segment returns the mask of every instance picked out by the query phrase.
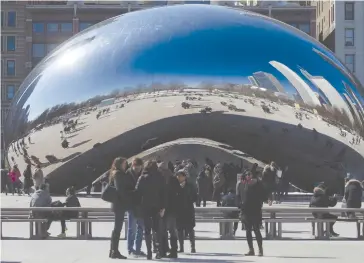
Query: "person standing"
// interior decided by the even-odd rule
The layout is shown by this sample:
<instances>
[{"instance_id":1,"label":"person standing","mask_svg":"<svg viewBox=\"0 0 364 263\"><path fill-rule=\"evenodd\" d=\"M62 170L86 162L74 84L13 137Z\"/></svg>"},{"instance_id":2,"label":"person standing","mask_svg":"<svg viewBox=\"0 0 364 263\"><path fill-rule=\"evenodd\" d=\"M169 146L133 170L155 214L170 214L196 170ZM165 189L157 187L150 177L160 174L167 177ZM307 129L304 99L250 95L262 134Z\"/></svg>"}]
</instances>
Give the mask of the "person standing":
<instances>
[{"instance_id":1,"label":"person standing","mask_svg":"<svg viewBox=\"0 0 364 263\"><path fill-rule=\"evenodd\" d=\"M245 256L254 256L255 254L252 235L253 230L258 244L259 251L258 256L263 256L263 241L262 236L260 232L260 228L262 221L262 207L265 200L266 193L264 187L262 183L257 177L257 175L250 172L248 172L244 179L237 182L236 191L238 206L241 210L241 215L242 223L245 225L247 242L249 247L249 251Z\"/></svg>"},{"instance_id":2,"label":"person standing","mask_svg":"<svg viewBox=\"0 0 364 263\"><path fill-rule=\"evenodd\" d=\"M136 195L140 201L141 209L143 216L144 223L145 229L145 239L147 250L147 259L150 260L152 259L152 229L155 231L157 243L156 241L156 259L161 259L161 239L159 229L159 218L164 216L165 210L165 204L166 200L165 195L165 186L163 178L158 170L157 161L149 161L145 163L144 169L141 176L140 176L136 185L135 191Z\"/></svg>"},{"instance_id":3,"label":"person standing","mask_svg":"<svg viewBox=\"0 0 364 263\"><path fill-rule=\"evenodd\" d=\"M24 183L23 187L24 193L29 195L30 197L30 190L33 185L32 174L31 168L31 164L27 164L27 166L23 173L24 179Z\"/></svg>"},{"instance_id":4,"label":"person standing","mask_svg":"<svg viewBox=\"0 0 364 263\"><path fill-rule=\"evenodd\" d=\"M206 207L206 202L209 197L210 191L210 186L211 180L207 175L208 172L209 174L208 167L210 166L206 165L205 164L204 170L201 171L198 176L196 181L198 194L198 198L196 204L197 207L200 207L202 201L203 207Z\"/></svg>"},{"instance_id":5,"label":"person standing","mask_svg":"<svg viewBox=\"0 0 364 263\"><path fill-rule=\"evenodd\" d=\"M129 255L133 255L135 257L144 257L147 255L141 251L142 244L143 238L144 224L141 213L139 205L133 200L133 204L131 208L128 212L128 224L127 243L127 247ZM126 172L130 181L131 190L134 190L137 182L141 174L143 167L143 160L139 158L135 158L132 162L131 166ZM133 248L135 244L135 249Z\"/></svg>"},{"instance_id":6,"label":"person standing","mask_svg":"<svg viewBox=\"0 0 364 263\"><path fill-rule=\"evenodd\" d=\"M219 163L215 166L213 173L214 173L213 178L213 189L214 187L213 196L213 200L217 202L217 207L221 206L221 194L225 185L225 181L226 181L223 171L223 165Z\"/></svg>"},{"instance_id":7,"label":"person standing","mask_svg":"<svg viewBox=\"0 0 364 263\"><path fill-rule=\"evenodd\" d=\"M344 199L346 200L346 204L347 208L361 208L363 192L364 188L361 182L355 179L352 179L347 182L345 186L345 190ZM355 213L349 212L347 214L348 218L355 218Z\"/></svg>"},{"instance_id":8,"label":"person standing","mask_svg":"<svg viewBox=\"0 0 364 263\"><path fill-rule=\"evenodd\" d=\"M266 165L263 171L262 176L262 182L267 193L268 197L268 204L271 206L274 200L274 192L276 191L276 187L277 169L278 171L277 166L275 163L276 162L271 162L271 164L270 165Z\"/></svg>"},{"instance_id":9,"label":"person standing","mask_svg":"<svg viewBox=\"0 0 364 263\"><path fill-rule=\"evenodd\" d=\"M167 255L168 258L177 258L177 242L178 238L177 231L177 210L179 209L178 204L178 193L180 189L179 181L173 174L168 167L168 164L162 161L159 165L159 170L163 177L165 182L165 192L166 204L164 217L161 218L161 238L162 242L161 247L161 256L164 257L168 249L168 231L170 235L170 246L171 244L170 254Z\"/></svg>"},{"instance_id":10,"label":"person standing","mask_svg":"<svg viewBox=\"0 0 364 263\"><path fill-rule=\"evenodd\" d=\"M233 189L229 189L227 194L225 194L222 198L222 207L236 207L236 194L234 190ZM231 211L226 213L226 217L230 219L238 219L239 217L239 211ZM238 226L238 222L234 222L233 226L234 234L235 236Z\"/></svg>"},{"instance_id":11,"label":"person standing","mask_svg":"<svg viewBox=\"0 0 364 263\"><path fill-rule=\"evenodd\" d=\"M195 233L194 229L195 225L195 213L194 204L197 199L197 194L193 185L187 181L187 176L183 170L176 172L176 176L179 182L180 186L178 197L177 223L179 244L180 246L180 252L184 252L184 238L186 233L189 237L191 245L191 253L196 253L195 242Z\"/></svg>"},{"instance_id":12,"label":"person standing","mask_svg":"<svg viewBox=\"0 0 364 263\"><path fill-rule=\"evenodd\" d=\"M36 168L33 175L33 179L35 190L38 190L41 184L42 185L44 182L44 177L43 172L39 164L38 165L37 163Z\"/></svg>"},{"instance_id":13,"label":"person standing","mask_svg":"<svg viewBox=\"0 0 364 263\"><path fill-rule=\"evenodd\" d=\"M114 213L115 217L114 222L114 226L111 237L111 241L110 248L109 257L115 259L126 259L126 257L121 254L118 249L119 245L120 235L122 228L124 220L125 212L130 209L131 203L131 197L133 192L128 185L127 174L126 176L127 160L122 157L118 157L114 159L111 169L109 173L109 185L115 187L117 195L113 203L112 201L112 209Z\"/></svg>"}]
</instances>

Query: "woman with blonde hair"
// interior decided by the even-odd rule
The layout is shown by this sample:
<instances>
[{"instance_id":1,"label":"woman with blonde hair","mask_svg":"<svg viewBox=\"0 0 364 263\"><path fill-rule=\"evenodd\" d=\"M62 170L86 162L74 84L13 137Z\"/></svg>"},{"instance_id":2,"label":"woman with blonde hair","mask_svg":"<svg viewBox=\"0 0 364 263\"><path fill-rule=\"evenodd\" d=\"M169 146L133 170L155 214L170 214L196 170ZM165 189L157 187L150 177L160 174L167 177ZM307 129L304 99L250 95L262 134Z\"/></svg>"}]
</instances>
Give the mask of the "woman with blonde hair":
<instances>
[{"instance_id":1,"label":"woman with blonde hair","mask_svg":"<svg viewBox=\"0 0 364 263\"><path fill-rule=\"evenodd\" d=\"M120 254L119 249L118 250L120 235L124 220L125 212L131 209L133 189L134 188L129 186L130 183L126 174L128 164L126 159L122 157L118 157L114 159L113 163L109 172L109 187L113 187L116 189L116 193L115 198L112 202L112 209L115 215L114 228L112 232L109 256L111 258L122 259L126 259L126 257Z\"/></svg>"}]
</instances>

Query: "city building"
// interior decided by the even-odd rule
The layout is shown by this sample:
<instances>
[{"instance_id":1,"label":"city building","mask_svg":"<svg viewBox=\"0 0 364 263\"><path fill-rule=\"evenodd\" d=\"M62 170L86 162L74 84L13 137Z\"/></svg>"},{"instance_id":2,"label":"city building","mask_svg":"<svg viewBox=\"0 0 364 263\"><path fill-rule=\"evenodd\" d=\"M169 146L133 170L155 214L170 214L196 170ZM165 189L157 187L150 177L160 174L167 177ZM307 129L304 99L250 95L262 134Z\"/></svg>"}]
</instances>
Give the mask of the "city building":
<instances>
[{"instance_id":1,"label":"city building","mask_svg":"<svg viewBox=\"0 0 364 263\"><path fill-rule=\"evenodd\" d=\"M283 93L285 92L283 87L278 80L272 74L265 72L260 71L258 72L253 73L253 76L259 87L262 87L273 92L278 92Z\"/></svg>"},{"instance_id":2,"label":"city building","mask_svg":"<svg viewBox=\"0 0 364 263\"><path fill-rule=\"evenodd\" d=\"M364 84L364 1L354 1L348 2L340 1L336 1L335 6L335 14L336 20L335 31L335 52L337 56L356 77L360 81L363 86Z\"/></svg>"},{"instance_id":3,"label":"city building","mask_svg":"<svg viewBox=\"0 0 364 263\"><path fill-rule=\"evenodd\" d=\"M334 51L337 56L356 77L363 86L364 84L364 32L363 28L364 22L364 1L336 1L332 0L328 1L317 0L314 1L317 11L317 38L324 44L333 51Z\"/></svg>"},{"instance_id":4,"label":"city building","mask_svg":"<svg viewBox=\"0 0 364 263\"><path fill-rule=\"evenodd\" d=\"M281 73L285 76L294 88L295 88L305 104L312 106L317 106L321 105L320 101L316 95L304 80L296 73L288 67L285 65L279 62L275 61L270 61L269 63Z\"/></svg>"}]
</instances>

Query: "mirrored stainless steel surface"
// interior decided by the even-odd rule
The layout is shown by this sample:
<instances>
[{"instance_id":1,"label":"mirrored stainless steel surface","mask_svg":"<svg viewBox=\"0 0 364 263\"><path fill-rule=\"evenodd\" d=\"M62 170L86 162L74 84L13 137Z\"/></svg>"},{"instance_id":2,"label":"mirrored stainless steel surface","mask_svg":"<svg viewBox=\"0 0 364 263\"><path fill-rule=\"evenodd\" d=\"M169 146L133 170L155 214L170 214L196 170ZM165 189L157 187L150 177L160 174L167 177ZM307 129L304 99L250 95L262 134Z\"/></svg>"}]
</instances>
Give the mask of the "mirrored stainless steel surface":
<instances>
[{"instance_id":1,"label":"mirrored stainless steel surface","mask_svg":"<svg viewBox=\"0 0 364 263\"><path fill-rule=\"evenodd\" d=\"M292 183L309 191L316 182L324 181L337 190L343 186L343 178L349 174L358 179L364 180L364 147L362 142L364 115L363 88L336 57L325 47L304 33L281 22L256 14L224 7L204 5L176 5L134 12L110 19L80 33L56 49L33 70L23 83L13 102L5 127L5 138L8 151L7 156L11 165L17 164L22 172L27 163L39 164L49 179L53 193L62 193L70 185L82 188L107 171L113 158L119 155L130 157L152 147L182 138L204 138L228 145L241 154L241 159L254 158L263 163L274 161L281 167L288 167ZM61 145L65 138L68 143Z\"/></svg>"}]
</instances>

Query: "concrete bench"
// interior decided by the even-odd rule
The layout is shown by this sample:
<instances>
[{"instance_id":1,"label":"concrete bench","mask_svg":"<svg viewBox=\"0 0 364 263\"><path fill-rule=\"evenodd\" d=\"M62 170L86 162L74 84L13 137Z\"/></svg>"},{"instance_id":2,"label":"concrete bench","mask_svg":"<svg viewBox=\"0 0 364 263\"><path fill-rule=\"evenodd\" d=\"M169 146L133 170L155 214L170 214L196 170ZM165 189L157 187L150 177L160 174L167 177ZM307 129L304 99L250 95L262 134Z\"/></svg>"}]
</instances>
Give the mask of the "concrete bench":
<instances>
[{"instance_id":1,"label":"concrete bench","mask_svg":"<svg viewBox=\"0 0 364 263\"><path fill-rule=\"evenodd\" d=\"M357 220L357 234L359 239L364 239L364 219L361 219ZM361 227L362 231L361 233L360 229Z\"/></svg>"},{"instance_id":2,"label":"concrete bench","mask_svg":"<svg viewBox=\"0 0 364 263\"><path fill-rule=\"evenodd\" d=\"M47 219L43 219L25 218L10 218L2 217L0 226L1 238L3 238L2 231L2 225L4 222L13 223L25 222L29 222L29 238L32 239L37 239L42 237L46 233L43 233L41 225L42 223L46 223L47 221Z\"/></svg>"}]
</instances>

